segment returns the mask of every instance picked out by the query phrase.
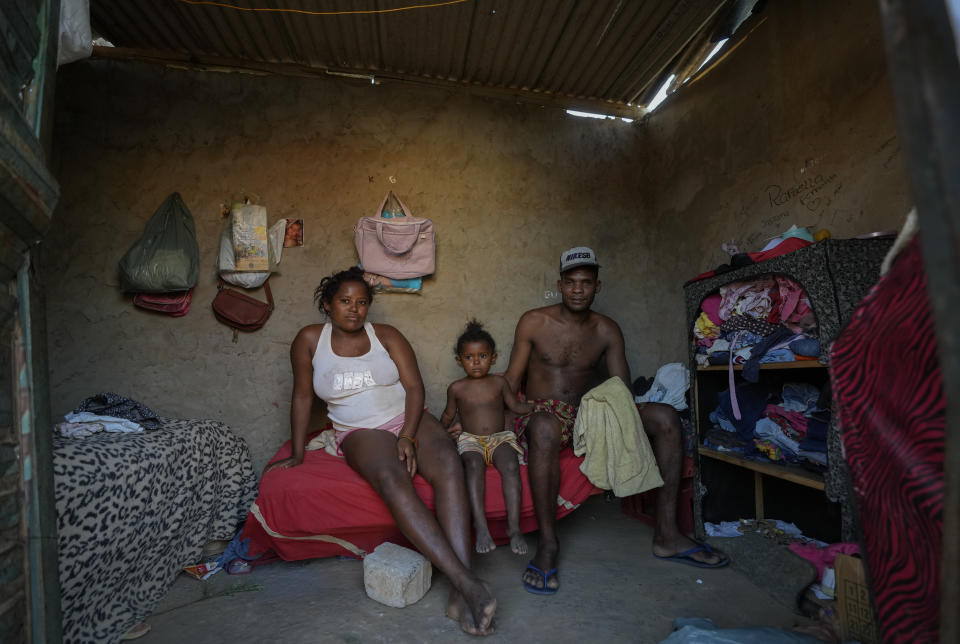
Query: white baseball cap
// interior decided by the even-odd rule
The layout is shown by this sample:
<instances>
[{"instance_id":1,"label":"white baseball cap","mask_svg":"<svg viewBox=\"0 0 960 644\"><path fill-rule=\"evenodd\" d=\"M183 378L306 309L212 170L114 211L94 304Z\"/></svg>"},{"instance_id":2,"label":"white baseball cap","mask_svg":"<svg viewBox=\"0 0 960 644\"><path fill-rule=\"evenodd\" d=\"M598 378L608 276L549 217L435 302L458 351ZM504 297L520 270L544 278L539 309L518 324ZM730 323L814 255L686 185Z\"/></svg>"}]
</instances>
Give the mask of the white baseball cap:
<instances>
[{"instance_id":1,"label":"white baseball cap","mask_svg":"<svg viewBox=\"0 0 960 644\"><path fill-rule=\"evenodd\" d=\"M569 249L562 253L559 272L562 273L575 268L587 266L600 267L595 253L591 248L584 246L577 246Z\"/></svg>"}]
</instances>

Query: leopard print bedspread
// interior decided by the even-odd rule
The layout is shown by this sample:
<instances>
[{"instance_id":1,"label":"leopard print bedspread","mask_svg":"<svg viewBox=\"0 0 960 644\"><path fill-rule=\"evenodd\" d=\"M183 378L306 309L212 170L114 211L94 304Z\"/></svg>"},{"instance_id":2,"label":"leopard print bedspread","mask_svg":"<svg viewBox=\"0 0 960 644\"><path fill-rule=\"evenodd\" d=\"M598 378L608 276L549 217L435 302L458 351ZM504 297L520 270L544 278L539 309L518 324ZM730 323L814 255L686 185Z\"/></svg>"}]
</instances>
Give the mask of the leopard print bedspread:
<instances>
[{"instance_id":1,"label":"leopard print bedspread","mask_svg":"<svg viewBox=\"0 0 960 644\"><path fill-rule=\"evenodd\" d=\"M133 626L147 617L185 565L199 563L204 545L210 539L231 539L255 498L257 481L245 441L221 422L212 420L184 420L163 418L159 429L129 434L101 433L85 438L54 437L54 470L58 528L59 570L64 643L116 642Z\"/></svg>"}]
</instances>

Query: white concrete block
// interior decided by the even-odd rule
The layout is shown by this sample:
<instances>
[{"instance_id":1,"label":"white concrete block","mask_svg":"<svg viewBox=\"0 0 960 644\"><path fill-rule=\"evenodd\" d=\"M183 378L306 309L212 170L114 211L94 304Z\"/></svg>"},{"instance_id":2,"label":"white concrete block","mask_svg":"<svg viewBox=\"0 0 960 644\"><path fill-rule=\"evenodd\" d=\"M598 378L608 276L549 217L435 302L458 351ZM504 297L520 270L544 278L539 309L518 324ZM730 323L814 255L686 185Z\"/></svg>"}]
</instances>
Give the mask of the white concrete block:
<instances>
[{"instance_id":1,"label":"white concrete block","mask_svg":"<svg viewBox=\"0 0 960 644\"><path fill-rule=\"evenodd\" d=\"M412 550L388 542L382 544L364 558L364 584L367 595L372 599L389 606L401 608L416 602L424 596L431 586L432 568L430 562L420 554Z\"/></svg>"}]
</instances>

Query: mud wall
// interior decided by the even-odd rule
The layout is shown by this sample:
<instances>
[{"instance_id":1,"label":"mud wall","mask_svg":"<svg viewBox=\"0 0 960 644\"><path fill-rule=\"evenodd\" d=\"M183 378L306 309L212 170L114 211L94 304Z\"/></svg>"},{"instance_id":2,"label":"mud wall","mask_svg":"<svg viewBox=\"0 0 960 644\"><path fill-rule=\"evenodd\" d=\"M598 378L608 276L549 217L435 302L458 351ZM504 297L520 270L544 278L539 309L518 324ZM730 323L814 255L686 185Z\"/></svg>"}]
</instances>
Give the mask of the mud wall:
<instances>
[{"instance_id":1,"label":"mud wall","mask_svg":"<svg viewBox=\"0 0 960 644\"><path fill-rule=\"evenodd\" d=\"M550 302L561 251L576 244L592 244L599 252L609 287L600 294L596 307L618 315L635 336L651 337L655 324L631 317L626 295L639 288L628 279L639 267L633 255L650 257L652 249L631 243L637 216L639 130L627 123L586 121L556 111L409 87L185 71L93 60L64 68L60 74L57 139L62 197L53 231L45 243L45 279L49 299L51 367L54 414L61 414L97 391L114 391L137 399L167 416L220 418L246 437L260 466L287 435L291 378L288 347L300 326L321 320L311 297L321 277L356 263L352 229L359 216L372 214L389 188L397 192L415 215L433 218L437 229L437 269L419 294L377 295L370 318L399 327L416 350L431 409L442 410L447 383L461 376L451 354L453 344L469 317L484 321L500 345L500 367L506 368L515 322L523 311ZM232 342L232 332L215 320L209 305L216 291L215 264L222 205L245 196L267 207L270 223L281 217L303 218L305 246L286 250L271 284L277 308L264 328ZM201 255L201 273L189 314L170 318L135 308L119 287L116 264L156 208L172 191L179 191L194 216ZM658 356L641 358L638 349L633 354L637 371L653 369Z\"/></svg>"},{"instance_id":2,"label":"mud wall","mask_svg":"<svg viewBox=\"0 0 960 644\"><path fill-rule=\"evenodd\" d=\"M877 3L863 0L767 3L767 11L745 22L731 46L708 68L708 73L672 94L645 122L642 146L649 150L640 169L644 228L641 236L657 248L654 275L680 275L684 278L644 281L654 289L649 298L657 318L671 320L683 316L682 301L674 295L684 280L730 260L720 244L732 241L743 252L761 250L770 239L794 225L827 230L837 239L899 228L911 206L893 109ZM659 340L672 355L683 355L687 335L663 329Z\"/></svg>"},{"instance_id":3,"label":"mud wall","mask_svg":"<svg viewBox=\"0 0 960 644\"><path fill-rule=\"evenodd\" d=\"M321 277L356 262L352 230L358 217L371 214L388 189L396 191L416 215L433 218L438 232L437 271L418 294L378 294L370 318L399 327L416 349L431 409L442 409L447 383L459 376L451 346L468 317L485 322L498 342L501 368L506 366L515 322L524 310L553 302L559 252L575 244L593 245L603 265L596 309L614 316L624 329L632 375L651 375L662 363L685 359L681 283L724 260L719 242L735 238L744 250L754 250L792 223L828 228L838 237L897 227L908 204L875 5L859 2L773 3L750 36L703 79L681 90L643 124L573 118L558 110L415 87L190 71L102 60L81 61L60 69L57 92L56 164L63 195L43 251L42 274L47 294L52 413L57 417L98 391L130 395L167 416L220 418L248 440L258 469L287 436L290 391L289 343L302 325L320 320L311 296ZM232 341L232 332L214 319L209 305L216 291L215 264L222 205L246 196L267 208L271 223L282 216L305 220L305 245L285 251L272 285L277 307L265 328ZM202 269L189 314L172 319L135 308L119 287L116 264L165 196L178 190L195 217Z\"/></svg>"}]
</instances>

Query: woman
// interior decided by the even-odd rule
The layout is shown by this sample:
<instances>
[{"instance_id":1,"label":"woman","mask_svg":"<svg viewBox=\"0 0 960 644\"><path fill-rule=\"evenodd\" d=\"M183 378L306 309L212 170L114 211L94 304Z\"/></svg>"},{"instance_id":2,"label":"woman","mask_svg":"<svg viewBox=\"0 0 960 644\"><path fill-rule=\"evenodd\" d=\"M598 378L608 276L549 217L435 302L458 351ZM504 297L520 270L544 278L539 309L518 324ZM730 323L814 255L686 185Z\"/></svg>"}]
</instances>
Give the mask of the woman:
<instances>
[{"instance_id":1,"label":"woman","mask_svg":"<svg viewBox=\"0 0 960 644\"><path fill-rule=\"evenodd\" d=\"M269 465L267 469L297 467L303 460L309 419L314 393L327 403L328 415L336 431L336 441L348 464L373 487L386 504L403 534L449 578L453 586L446 612L469 634L489 635L496 602L486 585L470 572L470 515L462 467L454 443L433 416L424 411L424 388L413 350L403 335L392 326L365 321L374 295L360 268L351 268L322 279L314 297L330 322L303 327L290 348L294 379L291 414L292 457ZM436 519L416 494L411 480L418 470L435 489Z\"/></svg>"}]
</instances>

